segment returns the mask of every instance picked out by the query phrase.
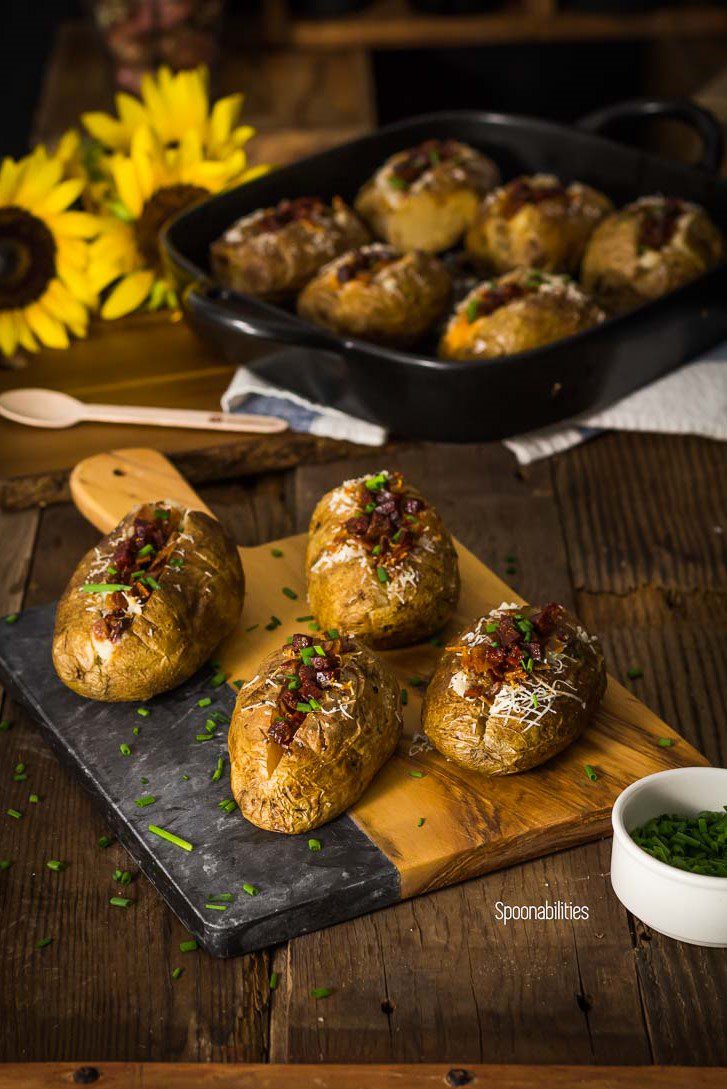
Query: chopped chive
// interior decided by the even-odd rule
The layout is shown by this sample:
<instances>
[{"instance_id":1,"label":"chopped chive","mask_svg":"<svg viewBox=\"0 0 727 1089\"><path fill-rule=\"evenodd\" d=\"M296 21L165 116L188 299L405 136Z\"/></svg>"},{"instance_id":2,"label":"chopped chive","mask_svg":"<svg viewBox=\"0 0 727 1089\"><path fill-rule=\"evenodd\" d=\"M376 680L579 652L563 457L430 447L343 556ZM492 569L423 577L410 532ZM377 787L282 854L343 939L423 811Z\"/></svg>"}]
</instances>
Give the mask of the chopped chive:
<instances>
[{"instance_id":1,"label":"chopped chive","mask_svg":"<svg viewBox=\"0 0 727 1089\"><path fill-rule=\"evenodd\" d=\"M298 702L296 705L296 711L305 714L309 713L312 709L311 703L307 702Z\"/></svg>"},{"instance_id":2,"label":"chopped chive","mask_svg":"<svg viewBox=\"0 0 727 1089\"><path fill-rule=\"evenodd\" d=\"M122 908L126 908L131 905L134 901L128 898L114 896L109 899L110 905Z\"/></svg>"},{"instance_id":3,"label":"chopped chive","mask_svg":"<svg viewBox=\"0 0 727 1089\"><path fill-rule=\"evenodd\" d=\"M408 679L408 683L413 687L418 688L426 686L426 681L424 679L417 676L413 676Z\"/></svg>"},{"instance_id":4,"label":"chopped chive","mask_svg":"<svg viewBox=\"0 0 727 1089\"><path fill-rule=\"evenodd\" d=\"M123 743L119 746L121 754L125 757L129 757L131 754L131 748L127 743Z\"/></svg>"},{"instance_id":5,"label":"chopped chive","mask_svg":"<svg viewBox=\"0 0 727 1089\"><path fill-rule=\"evenodd\" d=\"M417 823L417 827L421 827L424 825L425 821L426 818L422 817L420 817Z\"/></svg>"},{"instance_id":6,"label":"chopped chive","mask_svg":"<svg viewBox=\"0 0 727 1089\"><path fill-rule=\"evenodd\" d=\"M45 948L51 944L53 940L50 936L42 939L37 942L35 947L39 950Z\"/></svg>"},{"instance_id":7,"label":"chopped chive","mask_svg":"<svg viewBox=\"0 0 727 1089\"><path fill-rule=\"evenodd\" d=\"M627 677L630 679L638 679L644 677L644 672L643 668L639 667L632 667L627 670Z\"/></svg>"},{"instance_id":8,"label":"chopped chive","mask_svg":"<svg viewBox=\"0 0 727 1089\"><path fill-rule=\"evenodd\" d=\"M207 664L211 671L214 673L219 670L220 666L220 661L216 659L210 659Z\"/></svg>"},{"instance_id":9,"label":"chopped chive","mask_svg":"<svg viewBox=\"0 0 727 1089\"><path fill-rule=\"evenodd\" d=\"M219 781L222 776L224 767L224 759L221 755L218 759L217 764L212 774L211 779L214 782Z\"/></svg>"},{"instance_id":10,"label":"chopped chive","mask_svg":"<svg viewBox=\"0 0 727 1089\"><path fill-rule=\"evenodd\" d=\"M130 884L132 879L131 875L129 871L122 871L116 870L113 878L121 884L125 886Z\"/></svg>"},{"instance_id":11,"label":"chopped chive","mask_svg":"<svg viewBox=\"0 0 727 1089\"><path fill-rule=\"evenodd\" d=\"M65 867L65 862L58 860L50 860L46 862L47 868L54 872L58 872L62 871Z\"/></svg>"},{"instance_id":12,"label":"chopped chive","mask_svg":"<svg viewBox=\"0 0 727 1089\"><path fill-rule=\"evenodd\" d=\"M376 573L379 581L383 584L387 583L391 580L388 571L382 566L378 566L376 569Z\"/></svg>"},{"instance_id":13,"label":"chopped chive","mask_svg":"<svg viewBox=\"0 0 727 1089\"><path fill-rule=\"evenodd\" d=\"M408 692L406 688L401 688L401 702L402 706L406 706L408 703Z\"/></svg>"},{"instance_id":14,"label":"chopped chive","mask_svg":"<svg viewBox=\"0 0 727 1089\"><path fill-rule=\"evenodd\" d=\"M4 871L9 869L13 865L11 860L2 859L0 862L0 871Z\"/></svg>"},{"instance_id":15,"label":"chopped chive","mask_svg":"<svg viewBox=\"0 0 727 1089\"><path fill-rule=\"evenodd\" d=\"M255 630L260 626L256 623L246 628L246 632L251 632Z\"/></svg>"},{"instance_id":16,"label":"chopped chive","mask_svg":"<svg viewBox=\"0 0 727 1089\"><path fill-rule=\"evenodd\" d=\"M132 734L137 737L140 736L140 727L136 726L132 729Z\"/></svg>"},{"instance_id":17,"label":"chopped chive","mask_svg":"<svg viewBox=\"0 0 727 1089\"><path fill-rule=\"evenodd\" d=\"M157 836L187 851L192 851L194 848L192 844L170 832L158 826L152 824L148 826L148 830Z\"/></svg>"},{"instance_id":18,"label":"chopped chive","mask_svg":"<svg viewBox=\"0 0 727 1089\"><path fill-rule=\"evenodd\" d=\"M237 808L237 804L234 800L230 799L225 802L224 804L220 804L219 808L221 808L224 812L229 813L233 812Z\"/></svg>"},{"instance_id":19,"label":"chopped chive","mask_svg":"<svg viewBox=\"0 0 727 1089\"><path fill-rule=\"evenodd\" d=\"M154 546L149 542L138 551L137 556L141 558L148 556L155 552Z\"/></svg>"},{"instance_id":20,"label":"chopped chive","mask_svg":"<svg viewBox=\"0 0 727 1089\"><path fill-rule=\"evenodd\" d=\"M329 639L336 640L338 639L340 634L338 629L332 628L333 629L328 629L326 633Z\"/></svg>"},{"instance_id":21,"label":"chopped chive","mask_svg":"<svg viewBox=\"0 0 727 1089\"><path fill-rule=\"evenodd\" d=\"M507 575L513 575L517 573L517 569L516 567L512 565L508 565L505 569Z\"/></svg>"},{"instance_id":22,"label":"chopped chive","mask_svg":"<svg viewBox=\"0 0 727 1089\"><path fill-rule=\"evenodd\" d=\"M277 972L273 971L270 975L269 980L269 989L272 991L276 989L279 981L279 977Z\"/></svg>"},{"instance_id":23,"label":"chopped chive","mask_svg":"<svg viewBox=\"0 0 727 1089\"><path fill-rule=\"evenodd\" d=\"M15 774L22 774L25 770L25 765L22 761L16 764L14 770Z\"/></svg>"},{"instance_id":24,"label":"chopped chive","mask_svg":"<svg viewBox=\"0 0 727 1089\"><path fill-rule=\"evenodd\" d=\"M197 742L204 742L214 740L215 734L207 732L203 734L197 734L195 738Z\"/></svg>"},{"instance_id":25,"label":"chopped chive","mask_svg":"<svg viewBox=\"0 0 727 1089\"><path fill-rule=\"evenodd\" d=\"M29 803L34 804L38 804L40 801L40 796L32 792L29 796Z\"/></svg>"},{"instance_id":26,"label":"chopped chive","mask_svg":"<svg viewBox=\"0 0 727 1089\"><path fill-rule=\"evenodd\" d=\"M214 910L219 912L223 912L227 910L228 905L223 903L218 903L208 902L204 904L205 909Z\"/></svg>"},{"instance_id":27,"label":"chopped chive","mask_svg":"<svg viewBox=\"0 0 727 1089\"><path fill-rule=\"evenodd\" d=\"M20 613L15 613L7 614L4 618L4 622L7 624L12 624L16 623L19 618Z\"/></svg>"},{"instance_id":28,"label":"chopped chive","mask_svg":"<svg viewBox=\"0 0 727 1089\"><path fill-rule=\"evenodd\" d=\"M259 893L259 889L255 886L247 882L242 885L243 890L247 895L251 896L255 896Z\"/></svg>"},{"instance_id":29,"label":"chopped chive","mask_svg":"<svg viewBox=\"0 0 727 1089\"><path fill-rule=\"evenodd\" d=\"M6 732L11 729L13 723L9 720L5 719L0 722L0 732Z\"/></svg>"},{"instance_id":30,"label":"chopped chive","mask_svg":"<svg viewBox=\"0 0 727 1089\"><path fill-rule=\"evenodd\" d=\"M313 621L308 624L309 630L316 632L320 631L320 625L315 621Z\"/></svg>"},{"instance_id":31,"label":"chopped chive","mask_svg":"<svg viewBox=\"0 0 727 1089\"><path fill-rule=\"evenodd\" d=\"M28 776L23 773L15 773L12 777L13 781L18 782L23 782L27 780Z\"/></svg>"},{"instance_id":32,"label":"chopped chive","mask_svg":"<svg viewBox=\"0 0 727 1089\"><path fill-rule=\"evenodd\" d=\"M590 781L595 781L598 779L598 775L594 768L589 764L585 764L584 767L585 773L587 777Z\"/></svg>"},{"instance_id":33,"label":"chopped chive","mask_svg":"<svg viewBox=\"0 0 727 1089\"><path fill-rule=\"evenodd\" d=\"M165 520L169 519L170 515L169 509L159 508L154 511L154 516L156 519Z\"/></svg>"},{"instance_id":34,"label":"chopped chive","mask_svg":"<svg viewBox=\"0 0 727 1089\"><path fill-rule=\"evenodd\" d=\"M98 839L97 843L100 848L107 848L111 845L113 841L111 837L103 835Z\"/></svg>"},{"instance_id":35,"label":"chopped chive","mask_svg":"<svg viewBox=\"0 0 727 1089\"><path fill-rule=\"evenodd\" d=\"M537 709L538 707L538 701L537 694L533 692L532 696L532 700L531 701L534 708Z\"/></svg>"},{"instance_id":36,"label":"chopped chive","mask_svg":"<svg viewBox=\"0 0 727 1089\"><path fill-rule=\"evenodd\" d=\"M22 818L22 812L12 808L7 809L7 815L17 820Z\"/></svg>"},{"instance_id":37,"label":"chopped chive","mask_svg":"<svg viewBox=\"0 0 727 1089\"><path fill-rule=\"evenodd\" d=\"M663 747L672 747L675 743L675 739L667 737L660 737L657 742L658 746Z\"/></svg>"},{"instance_id":38,"label":"chopped chive","mask_svg":"<svg viewBox=\"0 0 727 1089\"><path fill-rule=\"evenodd\" d=\"M313 852L319 852L322 848L321 842L317 839L311 837L308 841L309 850Z\"/></svg>"},{"instance_id":39,"label":"chopped chive","mask_svg":"<svg viewBox=\"0 0 727 1089\"><path fill-rule=\"evenodd\" d=\"M149 783L149 781L148 777L142 776L140 779L141 785L145 785Z\"/></svg>"},{"instance_id":40,"label":"chopped chive","mask_svg":"<svg viewBox=\"0 0 727 1089\"><path fill-rule=\"evenodd\" d=\"M215 719L210 717L206 720L205 724L205 728L207 732L211 733L217 730L218 724Z\"/></svg>"},{"instance_id":41,"label":"chopped chive","mask_svg":"<svg viewBox=\"0 0 727 1089\"><path fill-rule=\"evenodd\" d=\"M182 775L182 781L186 781L185 782L190 780L190 776L186 773Z\"/></svg>"},{"instance_id":42,"label":"chopped chive","mask_svg":"<svg viewBox=\"0 0 727 1089\"><path fill-rule=\"evenodd\" d=\"M419 779L424 777L424 773L418 769L410 769L409 775L414 778Z\"/></svg>"},{"instance_id":43,"label":"chopped chive","mask_svg":"<svg viewBox=\"0 0 727 1089\"><path fill-rule=\"evenodd\" d=\"M210 896L209 899L212 902L234 902L235 896L231 893L221 893L216 895Z\"/></svg>"},{"instance_id":44,"label":"chopped chive","mask_svg":"<svg viewBox=\"0 0 727 1089\"><path fill-rule=\"evenodd\" d=\"M465 308L465 312L468 322L472 323L477 319L479 312L479 301L476 299L470 299Z\"/></svg>"},{"instance_id":45,"label":"chopped chive","mask_svg":"<svg viewBox=\"0 0 727 1089\"><path fill-rule=\"evenodd\" d=\"M282 588L282 593L287 597L292 600L297 600L299 595L291 588L287 586Z\"/></svg>"},{"instance_id":46,"label":"chopped chive","mask_svg":"<svg viewBox=\"0 0 727 1089\"><path fill-rule=\"evenodd\" d=\"M306 615L304 616L296 617L295 620L296 623L306 623L314 619L313 615Z\"/></svg>"},{"instance_id":47,"label":"chopped chive","mask_svg":"<svg viewBox=\"0 0 727 1089\"><path fill-rule=\"evenodd\" d=\"M211 679L209 683L213 687L218 687L224 683L227 679L227 675L223 672L217 672Z\"/></svg>"},{"instance_id":48,"label":"chopped chive","mask_svg":"<svg viewBox=\"0 0 727 1089\"><path fill-rule=\"evenodd\" d=\"M181 942L179 946L180 951L184 953L195 951L198 949L198 944L196 940L192 939L190 940L186 940Z\"/></svg>"},{"instance_id":49,"label":"chopped chive","mask_svg":"<svg viewBox=\"0 0 727 1089\"><path fill-rule=\"evenodd\" d=\"M130 585L118 583L87 583L80 587L81 592L86 593L108 593L120 591L126 591L131 589Z\"/></svg>"},{"instance_id":50,"label":"chopped chive","mask_svg":"<svg viewBox=\"0 0 727 1089\"><path fill-rule=\"evenodd\" d=\"M211 697L204 697L198 701L197 706L200 708L205 708L211 705L212 701Z\"/></svg>"},{"instance_id":51,"label":"chopped chive","mask_svg":"<svg viewBox=\"0 0 727 1089\"><path fill-rule=\"evenodd\" d=\"M135 799L135 805L139 808L144 808L153 804L157 801L154 795L146 795L139 798Z\"/></svg>"},{"instance_id":52,"label":"chopped chive","mask_svg":"<svg viewBox=\"0 0 727 1089\"><path fill-rule=\"evenodd\" d=\"M182 976L184 969L180 967L175 967L172 972L172 979L176 981L178 979Z\"/></svg>"},{"instance_id":53,"label":"chopped chive","mask_svg":"<svg viewBox=\"0 0 727 1089\"><path fill-rule=\"evenodd\" d=\"M237 679L233 681L233 685L238 689L242 687L244 683L244 679Z\"/></svg>"},{"instance_id":54,"label":"chopped chive","mask_svg":"<svg viewBox=\"0 0 727 1089\"><path fill-rule=\"evenodd\" d=\"M283 550L276 548L271 548L271 555L276 558L281 558L284 554Z\"/></svg>"},{"instance_id":55,"label":"chopped chive","mask_svg":"<svg viewBox=\"0 0 727 1089\"><path fill-rule=\"evenodd\" d=\"M324 999L330 996L334 991L330 988L326 987L316 987L311 989L310 996L316 999Z\"/></svg>"},{"instance_id":56,"label":"chopped chive","mask_svg":"<svg viewBox=\"0 0 727 1089\"><path fill-rule=\"evenodd\" d=\"M137 714L142 717L148 717L151 713L150 709L146 707L139 707L137 710Z\"/></svg>"},{"instance_id":57,"label":"chopped chive","mask_svg":"<svg viewBox=\"0 0 727 1089\"><path fill-rule=\"evenodd\" d=\"M157 591L160 587L160 584L155 578L150 575L145 575L141 581L152 589Z\"/></svg>"}]
</instances>

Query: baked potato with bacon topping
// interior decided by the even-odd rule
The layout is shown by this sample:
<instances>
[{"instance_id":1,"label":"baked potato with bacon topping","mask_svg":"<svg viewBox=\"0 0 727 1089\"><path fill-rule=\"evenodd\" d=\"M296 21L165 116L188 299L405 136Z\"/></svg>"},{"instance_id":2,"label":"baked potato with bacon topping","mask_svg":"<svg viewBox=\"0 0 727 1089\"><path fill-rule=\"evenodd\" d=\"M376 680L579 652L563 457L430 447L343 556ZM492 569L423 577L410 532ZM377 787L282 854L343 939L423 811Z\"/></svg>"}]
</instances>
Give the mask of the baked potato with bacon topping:
<instances>
[{"instance_id":1,"label":"baked potato with bacon topping","mask_svg":"<svg viewBox=\"0 0 727 1089\"><path fill-rule=\"evenodd\" d=\"M298 634L262 662L255 677L240 689L228 736L232 791L243 815L259 828L293 834L309 831L333 819L354 803L396 749L403 727L399 684L386 664L369 649L351 638L334 634L315 636Z\"/></svg>"},{"instance_id":2,"label":"baked potato with bacon topping","mask_svg":"<svg viewBox=\"0 0 727 1089\"><path fill-rule=\"evenodd\" d=\"M192 676L239 620L244 597L244 578L237 548L221 524L206 514L165 500L134 507L119 525L81 560L57 606L52 652L54 665L60 679L81 696L104 701L144 700L172 688Z\"/></svg>"},{"instance_id":3,"label":"baked potato with bacon topping","mask_svg":"<svg viewBox=\"0 0 727 1089\"><path fill-rule=\"evenodd\" d=\"M474 219L482 197L498 184L500 177L498 167L482 153L456 140L429 139L418 146L401 151L390 157L360 191L355 201L355 209L370 225L375 234L403 251L416 249L436 253L448 249L457 243Z\"/></svg>"},{"instance_id":4,"label":"baked potato with bacon topping","mask_svg":"<svg viewBox=\"0 0 727 1089\"><path fill-rule=\"evenodd\" d=\"M434 256L420 252L402 254L388 245L377 243L354 250L326 265L304 289L298 299L298 312L303 317L343 335L351 335L369 341L397 346L411 345L421 339L446 312L451 295L451 280L443 264Z\"/></svg>"},{"instance_id":5,"label":"baked potato with bacon topping","mask_svg":"<svg viewBox=\"0 0 727 1089\"><path fill-rule=\"evenodd\" d=\"M503 356L536 348L587 329L604 320L605 315L590 297L570 278L531 269L518 269L495 280L482 283L472 290L457 307L440 341L439 353L442 358L457 360L485 359Z\"/></svg>"},{"instance_id":6,"label":"baked potato with bacon topping","mask_svg":"<svg viewBox=\"0 0 727 1089\"><path fill-rule=\"evenodd\" d=\"M427 689L423 709L423 728L430 741L444 756L469 769L495 775L522 771L537 766L563 750L581 734L594 714L605 692L606 676L601 646L564 607L553 602L544 607L504 603L466 629L445 651Z\"/></svg>"},{"instance_id":7,"label":"baked potato with bacon topping","mask_svg":"<svg viewBox=\"0 0 727 1089\"><path fill-rule=\"evenodd\" d=\"M277 206L258 210L238 220L211 247L212 265L221 282L237 291L274 301L282 301L295 295L317 272L324 264L341 254L370 240L369 232L350 208L337 196L330 205L315 197L301 197L296 199L280 201Z\"/></svg>"},{"instance_id":8,"label":"baked potato with bacon topping","mask_svg":"<svg viewBox=\"0 0 727 1089\"><path fill-rule=\"evenodd\" d=\"M577 273L588 238L598 224L613 208L611 201L603 194L579 182L565 185L552 175L539 174L519 177L488 195L467 234L466 247L485 273L503 273L514 268L525 266L555 272Z\"/></svg>"},{"instance_id":9,"label":"baked potato with bacon topping","mask_svg":"<svg viewBox=\"0 0 727 1089\"><path fill-rule=\"evenodd\" d=\"M581 277L584 287L596 297L609 312L621 313L656 298L694 279L716 265L724 256L724 238L703 208L685 201L658 196L648 196L634 202L604 220L592 235L584 255Z\"/></svg>"},{"instance_id":10,"label":"baked potato with bacon topping","mask_svg":"<svg viewBox=\"0 0 727 1089\"><path fill-rule=\"evenodd\" d=\"M325 629L336 629L378 649L419 643L436 632L451 618L458 601L460 586L458 563L453 542L436 510L398 473L384 471L348 481L324 496L317 505L311 519L306 558L309 603L318 623Z\"/></svg>"}]
</instances>

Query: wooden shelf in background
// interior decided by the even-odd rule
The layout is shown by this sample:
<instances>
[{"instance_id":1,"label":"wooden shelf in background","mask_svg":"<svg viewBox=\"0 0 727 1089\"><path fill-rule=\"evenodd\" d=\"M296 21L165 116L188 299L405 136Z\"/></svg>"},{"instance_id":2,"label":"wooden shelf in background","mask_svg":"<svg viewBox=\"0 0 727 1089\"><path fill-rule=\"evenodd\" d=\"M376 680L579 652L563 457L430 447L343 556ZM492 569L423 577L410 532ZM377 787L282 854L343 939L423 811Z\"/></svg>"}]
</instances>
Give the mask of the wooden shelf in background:
<instances>
[{"instance_id":1,"label":"wooden shelf in background","mask_svg":"<svg viewBox=\"0 0 727 1089\"><path fill-rule=\"evenodd\" d=\"M337 49L349 47L376 49L458 47L531 41L572 41L651 38L656 39L727 35L727 6L705 5L663 9L637 14L596 14L562 10L548 10L549 5L538 0L513 1L500 9L473 15L429 15L417 13L405 0L376 0L371 6L347 17L325 20L277 19L268 23L267 34L276 44L316 49Z\"/></svg>"}]
</instances>

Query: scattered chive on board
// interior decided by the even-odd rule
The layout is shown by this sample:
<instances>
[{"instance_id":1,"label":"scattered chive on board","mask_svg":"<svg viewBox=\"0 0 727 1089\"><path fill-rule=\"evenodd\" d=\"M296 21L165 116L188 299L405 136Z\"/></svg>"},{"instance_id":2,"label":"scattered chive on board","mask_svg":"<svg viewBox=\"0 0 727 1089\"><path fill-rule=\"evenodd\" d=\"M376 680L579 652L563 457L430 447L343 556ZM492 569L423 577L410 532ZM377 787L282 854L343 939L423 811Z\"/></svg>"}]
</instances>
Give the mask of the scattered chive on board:
<instances>
[{"instance_id":1,"label":"scattered chive on board","mask_svg":"<svg viewBox=\"0 0 727 1089\"><path fill-rule=\"evenodd\" d=\"M180 967L175 967L172 972L172 979L175 980L179 979L183 975L184 969Z\"/></svg>"},{"instance_id":2,"label":"scattered chive on board","mask_svg":"<svg viewBox=\"0 0 727 1089\"><path fill-rule=\"evenodd\" d=\"M104 835L98 839L97 843L100 848L106 848L110 846L113 841L112 838Z\"/></svg>"},{"instance_id":3,"label":"scattered chive on board","mask_svg":"<svg viewBox=\"0 0 727 1089\"><path fill-rule=\"evenodd\" d=\"M146 795L139 798L135 799L135 805L139 808L144 808L155 803L156 801L156 797L152 795Z\"/></svg>"},{"instance_id":4,"label":"scattered chive on board","mask_svg":"<svg viewBox=\"0 0 727 1089\"><path fill-rule=\"evenodd\" d=\"M46 863L47 868L54 872L58 872L62 871L65 867L65 862L58 860L48 860Z\"/></svg>"},{"instance_id":5,"label":"scattered chive on board","mask_svg":"<svg viewBox=\"0 0 727 1089\"><path fill-rule=\"evenodd\" d=\"M145 707L141 707L137 709L137 714L142 717L150 717L151 711Z\"/></svg>"},{"instance_id":6,"label":"scattered chive on board","mask_svg":"<svg viewBox=\"0 0 727 1089\"><path fill-rule=\"evenodd\" d=\"M201 708L205 708L211 705L212 701L211 697L204 697L198 701L197 707Z\"/></svg>"},{"instance_id":7,"label":"scattered chive on board","mask_svg":"<svg viewBox=\"0 0 727 1089\"><path fill-rule=\"evenodd\" d=\"M330 996L333 992L332 988L324 987L313 987L310 992L311 997L318 999L324 999Z\"/></svg>"},{"instance_id":8,"label":"scattered chive on board","mask_svg":"<svg viewBox=\"0 0 727 1089\"><path fill-rule=\"evenodd\" d=\"M45 948L51 944L53 940L51 937L47 937L40 940L36 943L36 949L41 949Z\"/></svg>"},{"instance_id":9,"label":"scattered chive on board","mask_svg":"<svg viewBox=\"0 0 727 1089\"><path fill-rule=\"evenodd\" d=\"M277 972L273 971L270 975L269 980L269 989L272 991L276 989L278 984L279 977Z\"/></svg>"},{"instance_id":10,"label":"scattered chive on board","mask_svg":"<svg viewBox=\"0 0 727 1089\"><path fill-rule=\"evenodd\" d=\"M255 896L259 894L259 889L255 886L245 881L242 886L243 890L247 895L251 896Z\"/></svg>"},{"instance_id":11,"label":"scattered chive on board","mask_svg":"<svg viewBox=\"0 0 727 1089\"><path fill-rule=\"evenodd\" d=\"M584 767L585 773L587 777L590 781L595 781L598 779L598 775L594 768L589 764L585 764Z\"/></svg>"},{"instance_id":12,"label":"scattered chive on board","mask_svg":"<svg viewBox=\"0 0 727 1089\"><path fill-rule=\"evenodd\" d=\"M128 898L114 896L109 899L110 905L117 907L124 908L128 908L134 901Z\"/></svg>"},{"instance_id":13,"label":"scattered chive on board","mask_svg":"<svg viewBox=\"0 0 727 1089\"><path fill-rule=\"evenodd\" d=\"M675 739L667 737L660 737L657 742L658 746L663 747L671 747L676 744Z\"/></svg>"},{"instance_id":14,"label":"scattered chive on board","mask_svg":"<svg viewBox=\"0 0 727 1089\"><path fill-rule=\"evenodd\" d=\"M121 754L125 757L129 757L131 754L131 750L130 746L126 743L121 743L119 747Z\"/></svg>"},{"instance_id":15,"label":"scattered chive on board","mask_svg":"<svg viewBox=\"0 0 727 1089\"><path fill-rule=\"evenodd\" d=\"M308 840L308 847L310 851L314 852L318 852L323 848L321 843L318 839L312 838Z\"/></svg>"},{"instance_id":16,"label":"scattered chive on board","mask_svg":"<svg viewBox=\"0 0 727 1089\"><path fill-rule=\"evenodd\" d=\"M158 826L150 824L147 829L153 834L187 851L191 851L194 849L193 844Z\"/></svg>"},{"instance_id":17,"label":"scattered chive on board","mask_svg":"<svg viewBox=\"0 0 727 1089\"><path fill-rule=\"evenodd\" d=\"M418 769L410 769L409 774L412 778L420 779L424 777L424 773Z\"/></svg>"},{"instance_id":18,"label":"scattered chive on board","mask_svg":"<svg viewBox=\"0 0 727 1089\"><path fill-rule=\"evenodd\" d=\"M644 672L643 668L639 667L632 667L627 670L627 677L630 679L638 679L644 677Z\"/></svg>"},{"instance_id":19,"label":"scattered chive on board","mask_svg":"<svg viewBox=\"0 0 727 1089\"><path fill-rule=\"evenodd\" d=\"M196 951L198 948L198 944L196 940L192 939L191 940L181 941L179 947L180 951L184 953Z\"/></svg>"}]
</instances>

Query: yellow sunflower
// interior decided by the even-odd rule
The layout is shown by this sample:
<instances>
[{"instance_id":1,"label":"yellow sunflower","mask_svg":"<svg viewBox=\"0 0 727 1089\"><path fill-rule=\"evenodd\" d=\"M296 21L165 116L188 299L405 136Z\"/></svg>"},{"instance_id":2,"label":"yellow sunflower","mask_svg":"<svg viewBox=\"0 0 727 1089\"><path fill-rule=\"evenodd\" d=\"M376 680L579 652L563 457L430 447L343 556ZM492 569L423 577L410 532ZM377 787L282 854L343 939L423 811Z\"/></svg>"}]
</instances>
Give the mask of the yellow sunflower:
<instances>
[{"instance_id":1,"label":"yellow sunflower","mask_svg":"<svg viewBox=\"0 0 727 1089\"><path fill-rule=\"evenodd\" d=\"M237 125L244 101L243 94L235 94L219 99L210 110L209 87L209 72L205 66L173 73L168 67L161 67L156 74L148 73L143 76L141 84L141 100L123 92L116 95L117 117L100 111L82 114L82 121L90 135L104 147L112 151L130 152L134 134L140 126L148 126L165 146L179 145L191 131L196 135L203 152L208 158L221 159L237 149L241 149L255 133L249 125Z\"/></svg>"},{"instance_id":2,"label":"yellow sunflower","mask_svg":"<svg viewBox=\"0 0 727 1089\"><path fill-rule=\"evenodd\" d=\"M89 240L98 232L98 220L89 213L69 210L82 192L84 179L66 177L62 158L50 155L42 145L22 160L4 159L0 168L0 353L10 358L19 347L36 352L40 344L55 348L66 348L69 343L69 331L79 337L86 335L89 310L98 302L89 277Z\"/></svg>"},{"instance_id":3,"label":"yellow sunflower","mask_svg":"<svg viewBox=\"0 0 727 1089\"><path fill-rule=\"evenodd\" d=\"M152 309L177 303L172 287L165 278L159 246L159 232L170 218L183 209L224 188L250 180L269 169L264 166L248 168L245 153L240 147L230 151L220 160L206 157L197 129L192 128L183 133L176 147L166 147L149 125L142 125L132 136L129 154L116 153L107 160L113 189L106 202L99 237L91 246L91 271L93 286L98 291L114 284L101 308L101 317L113 319L131 312L145 303Z\"/></svg>"}]
</instances>

